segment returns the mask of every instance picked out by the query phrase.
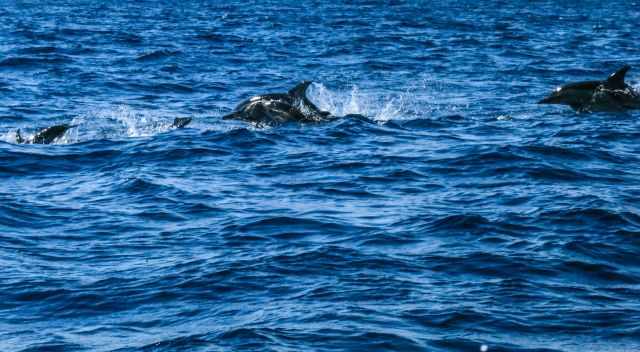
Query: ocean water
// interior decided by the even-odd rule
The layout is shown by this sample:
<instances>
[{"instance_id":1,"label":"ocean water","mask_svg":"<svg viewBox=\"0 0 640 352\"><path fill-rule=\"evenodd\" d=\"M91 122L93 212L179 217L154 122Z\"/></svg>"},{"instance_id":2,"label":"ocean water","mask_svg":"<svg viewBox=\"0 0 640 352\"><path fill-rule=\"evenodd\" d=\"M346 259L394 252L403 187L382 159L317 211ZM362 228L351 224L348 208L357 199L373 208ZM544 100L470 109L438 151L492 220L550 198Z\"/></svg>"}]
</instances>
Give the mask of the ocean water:
<instances>
[{"instance_id":1,"label":"ocean water","mask_svg":"<svg viewBox=\"0 0 640 352\"><path fill-rule=\"evenodd\" d=\"M38 1L4 1L0 14L0 351L640 351L640 112L578 114L565 107L534 104L560 83L605 77L626 63L632 65L628 80L640 89L640 3L629 1L448 1L142 1L138 2L66 0L49 4ZM293 124L262 128L220 118L242 100L260 93L285 91L303 79L314 80L308 98L338 116L355 113L366 116L310 125ZM15 144L16 129L27 134L59 122L78 125L52 145ZM190 128L171 130L169 126L174 117L193 117Z\"/></svg>"}]
</instances>

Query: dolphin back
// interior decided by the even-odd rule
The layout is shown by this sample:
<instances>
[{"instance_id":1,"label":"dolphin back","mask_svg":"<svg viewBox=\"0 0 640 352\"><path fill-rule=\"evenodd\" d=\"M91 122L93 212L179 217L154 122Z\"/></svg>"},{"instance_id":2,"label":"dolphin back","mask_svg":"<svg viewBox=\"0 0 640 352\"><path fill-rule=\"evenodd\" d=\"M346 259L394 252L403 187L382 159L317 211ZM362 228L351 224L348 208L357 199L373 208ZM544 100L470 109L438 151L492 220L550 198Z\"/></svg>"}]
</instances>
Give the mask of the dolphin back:
<instances>
[{"instance_id":1,"label":"dolphin back","mask_svg":"<svg viewBox=\"0 0 640 352\"><path fill-rule=\"evenodd\" d=\"M285 93L275 93L258 95L248 99L239 104L232 112L222 117L224 120L235 119L244 120L262 125L277 125L288 121L309 122L316 122L324 120L331 114L328 112L322 111L312 102L307 97L307 91L312 82L304 80L300 83Z\"/></svg>"},{"instance_id":2,"label":"dolphin back","mask_svg":"<svg viewBox=\"0 0 640 352\"><path fill-rule=\"evenodd\" d=\"M46 128L38 132L33 138L32 143L35 144L50 144L56 139L62 136L69 129L76 126L65 124L60 124L62 125L57 125Z\"/></svg>"}]
</instances>

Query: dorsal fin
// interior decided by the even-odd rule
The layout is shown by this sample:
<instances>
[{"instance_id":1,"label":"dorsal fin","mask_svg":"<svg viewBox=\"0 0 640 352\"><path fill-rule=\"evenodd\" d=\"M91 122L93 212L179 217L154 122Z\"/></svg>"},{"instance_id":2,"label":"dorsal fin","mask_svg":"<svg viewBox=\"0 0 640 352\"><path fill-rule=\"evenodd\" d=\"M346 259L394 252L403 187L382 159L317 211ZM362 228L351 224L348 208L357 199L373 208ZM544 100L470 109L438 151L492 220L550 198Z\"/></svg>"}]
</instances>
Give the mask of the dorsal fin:
<instances>
[{"instance_id":1,"label":"dorsal fin","mask_svg":"<svg viewBox=\"0 0 640 352\"><path fill-rule=\"evenodd\" d=\"M608 77L605 83L605 87L611 89L624 89L626 86L624 79L627 72L630 68L630 65L626 65Z\"/></svg>"},{"instance_id":2,"label":"dorsal fin","mask_svg":"<svg viewBox=\"0 0 640 352\"><path fill-rule=\"evenodd\" d=\"M308 99L306 95L306 91L312 82L304 80L288 92L288 94L299 101L303 104L307 111L304 113L311 115L315 119L325 118L331 115L330 113L325 111L321 111L315 104Z\"/></svg>"},{"instance_id":3,"label":"dorsal fin","mask_svg":"<svg viewBox=\"0 0 640 352\"><path fill-rule=\"evenodd\" d=\"M307 81L305 80L300 83L290 90L289 90L288 94L296 98L302 99L306 98L306 91L309 86L312 82L311 81Z\"/></svg>"}]
</instances>

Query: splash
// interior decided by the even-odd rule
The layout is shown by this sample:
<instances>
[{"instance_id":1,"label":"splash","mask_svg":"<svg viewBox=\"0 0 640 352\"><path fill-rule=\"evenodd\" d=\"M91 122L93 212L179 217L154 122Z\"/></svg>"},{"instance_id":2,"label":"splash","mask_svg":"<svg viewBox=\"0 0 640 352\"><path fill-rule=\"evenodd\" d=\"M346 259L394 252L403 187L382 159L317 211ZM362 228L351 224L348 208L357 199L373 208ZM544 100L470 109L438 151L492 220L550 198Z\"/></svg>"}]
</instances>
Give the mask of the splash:
<instances>
[{"instance_id":1,"label":"splash","mask_svg":"<svg viewBox=\"0 0 640 352\"><path fill-rule=\"evenodd\" d=\"M128 138L139 138L150 137L173 129L173 119L178 116L174 113L151 110L138 110L126 105L120 105L118 106L94 109L75 117L70 123L77 126L71 129L62 137L56 142L62 144L76 143L85 141L101 139L107 139L116 140ZM189 124L189 128L197 127L197 123L193 122Z\"/></svg>"},{"instance_id":2,"label":"splash","mask_svg":"<svg viewBox=\"0 0 640 352\"><path fill-rule=\"evenodd\" d=\"M456 94L456 90L442 83L427 79L416 79L414 84L401 90L397 93L374 91L362 91L356 84L348 91L331 90L321 83L313 83L308 92L308 97L322 110L326 110L337 116L342 116L350 114L360 114L379 122L385 122L391 120L401 120L421 118L428 118L435 114L456 112L469 106L469 101Z\"/></svg>"},{"instance_id":3,"label":"splash","mask_svg":"<svg viewBox=\"0 0 640 352\"><path fill-rule=\"evenodd\" d=\"M329 89L321 83L314 83L310 88L308 92L308 96L321 110L328 111L337 116L342 116L350 114L360 114L380 122L406 117L406 111L405 109L407 94L390 95L379 95L371 93L364 93L360 91L359 87L353 86L350 91L333 91Z\"/></svg>"},{"instance_id":4,"label":"splash","mask_svg":"<svg viewBox=\"0 0 640 352\"><path fill-rule=\"evenodd\" d=\"M71 124L78 125L74 130L64 136L68 140L65 142L75 142L94 139L118 139L128 137L148 137L169 130L173 119L164 116L158 112L146 110L141 111L132 109L128 106L122 105L114 108L109 108L94 110L78 116L73 119Z\"/></svg>"},{"instance_id":5,"label":"splash","mask_svg":"<svg viewBox=\"0 0 640 352\"><path fill-rule=\"evenodd\" d=\"M0 134L0 140L9 143L17 143L17 129L12 129ZM32 137L29 135L25 134L21 131L23 133L23 137Z\"/></svg>"}]
</instances>

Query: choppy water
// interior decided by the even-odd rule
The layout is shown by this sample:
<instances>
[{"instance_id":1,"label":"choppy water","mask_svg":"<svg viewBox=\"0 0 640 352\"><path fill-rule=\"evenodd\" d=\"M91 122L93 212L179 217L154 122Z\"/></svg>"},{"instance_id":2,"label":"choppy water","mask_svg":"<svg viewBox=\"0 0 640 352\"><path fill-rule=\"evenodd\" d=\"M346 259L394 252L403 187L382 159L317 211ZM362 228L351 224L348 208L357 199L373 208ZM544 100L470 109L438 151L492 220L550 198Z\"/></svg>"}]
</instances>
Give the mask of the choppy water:
<instances>
[{"instance_id":1,"label":"choppy water","mask_svg":"<svg viewBox=\"0 0 640 352\"><path fill-rule=\"evenodd\" d=\"M640 4L629 2L470 1L442 3L401 1L315 2L101 2L67 1L49 5L40 2L8 1L0 9L0 241L0 351L248 351L637 351L640 347L640 146L640 113L579 115L566 108L533 104L557 84L569 81L604 78L624 63L632 64L631 83L640 78ZM254 94L287 90L303 78L315 81L309 98L337 115L360 113L368 119L342 119L319 125L287 125L263 130L220 118L242 100ZM79 124L54 145L15 145L15 129L32 133L39 127L68 122ZM168 131L173 117L194 117L189 129Z\"/></svg>"}]
</instances>

